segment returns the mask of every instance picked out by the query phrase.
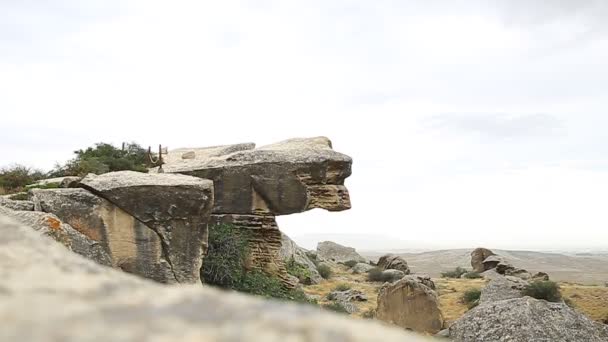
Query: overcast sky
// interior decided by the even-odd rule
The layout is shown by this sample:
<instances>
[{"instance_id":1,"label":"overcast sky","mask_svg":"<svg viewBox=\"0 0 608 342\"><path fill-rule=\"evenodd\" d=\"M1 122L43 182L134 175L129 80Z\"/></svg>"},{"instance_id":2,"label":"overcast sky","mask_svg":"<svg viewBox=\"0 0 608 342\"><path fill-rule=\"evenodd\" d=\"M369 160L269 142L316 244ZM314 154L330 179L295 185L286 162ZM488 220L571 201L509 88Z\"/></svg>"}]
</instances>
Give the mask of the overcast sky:
<instances>
[{"instance_id":1,"label":"overcast sky","mask_svg":"<svg viewBox=\"0 0 608 342\"><path fill-rule=\"evenodd\" d=\"M454 0L384 1L235 1L65 0L45 1L1 0L0 5L0 166L16 163L47 169L70 158L73 150L99 142L136 141L145 146L160 144L178 148L246 142L264 144L293 137L329 136L336 150L354 157L353 176L347 180L354 209L340 213L312 212L279 218L282 229L294 237L312 234L370 234L406 243L450 247L537 248L608 247L608 0L516 1L458 1Z\"/></svg>"}]
</instances>

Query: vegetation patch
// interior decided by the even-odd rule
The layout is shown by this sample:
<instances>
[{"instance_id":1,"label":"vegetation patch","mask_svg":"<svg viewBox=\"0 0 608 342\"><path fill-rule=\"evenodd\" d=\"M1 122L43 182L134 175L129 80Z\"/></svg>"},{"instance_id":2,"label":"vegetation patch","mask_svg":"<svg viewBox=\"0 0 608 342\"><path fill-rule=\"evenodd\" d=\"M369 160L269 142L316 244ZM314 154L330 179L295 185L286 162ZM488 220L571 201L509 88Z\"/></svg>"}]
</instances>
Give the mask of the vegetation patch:
<instances>
[{"instance_id":1,"label":"vegetation patch","mask_svg":"<svg viewBox=\"0 0 608 342\"><path fill-rule=\"evenodd\" d=\"M327 264L319 263L317 266L317 270L323 279L330 279L333 273L333 272L329 266Z\"/></svg>"},{"instance_id":2,"label":"vegetation patch","mask_svg":"<svg viewBox=\"0 0 608 342\"><path fill-rule=\"evenodd\" d=\"M464 292L462 299L463 303L466 304L469 309L471 309L479 304L479 300L481 295L481 290L479 289L469 289Z\"/></svg>"},{"instance_id":3,"label":"vegetation patch","mask_svg":"<svg viewBox=\"0 0 608 342\"><path fill-rule=\"evenodd\" d=\"M476 272L468 272L464 274L464 278L469 279L481 279L482 277L482 275L480 273Z\"/></svg>"},{"instance_id":4,"label":"vegetation patch","mask_svg":"<svg viewBox=\"0 0 608 342\"><path fill-rule=\"evenodd\" d=\"M358 262L359 261L353 260L349 260L343 263L343 264L348 267L351 268L355 266Z\"/></svg>"},{"instance_id":5,"label":"vegetation patch","mask_svg":"<svg viewBox=\"0 0 608 342\"><path fill-rule=\"evenodd\" d=\"M300 282L305 285L312 285L311 271L307 267L296 262L293 256L286 262L287 273L298 278Z\"/></svg>"},{"instance_id":6,"label":"vegetation patch","mask_svg":"<svg viewBox=\"0 0 608 342\"><path fill-rule=\"evenodd\" d=\"M398 280L398 279L394 273L388 272L379 267L376 267L368 271L367 277L368 281L377 282L392 282Z\"/></svg>"},{"instance_id":7,"label":"vegetation patch","mask_svg":"<svg viewBox=\"0 0 608 342\"><path fill-rule=\"evenodd\" d=\"M330 303L322 305L323 308L328 310L333 311L338 313L349 314L348 310L346 308L343 303L337 302L334 302Z\"/></svg>"},{"instance_id":8,"label":"vegetation patch","mask_svg":"<svg viewBox=\"0 0 608 342\"><path fill-rule=\"evenodd\" d=\"M353 287L349 284L345 283L341 283L337 285L331 290L336 291L346 291L351 289Z\"/></svg>"},{"instance_id":9,"label":"vegetation patch","mask_svg":"<svg viewBox=\"0 0 608 342\"><path fill-rule=\"evenodd\" d=\"M562 298L559 287L557 283L552 281L535 281L526 286L522 291L522 295L532 297L538 299L546 300L552 302L561 302Z\"/></svg>"},{"instance_id":10,"label":"vegetation patch","mask_svg":"<svg viewBox=\"0 0 608 342\"><path fill-rule=\"evenodd\" d=\"M45 174L41 170L32 169L22 165L14 165L0 169L0 189L2 193L10 194L24 191L26 185L33 183L41 179L45 178Z\"/></svg>"},{"instance_id":11,"label":"vegetation patch","mask_svg":"<svg viewBox=\"0 0 608 342\"><path fill-rule=\"evenodd\" d=\"M442 272L441 275L442 278L460 278L465 274L469 273L469 271L461 267L456 267L454 270Z\"/></svg>"},{"instance_id":12,"label":"vegetation patch","mask_svg":"<svg viewBox=\"0 0 608 342\"><path fill-rule=\"evenodd\" d=\"M239 229L229 224L219 224L209 228L208 253L204 260L201 272L201 277L207 284L221 288L229 289L264 297L308 303L312 303L301 290L286 288L277 277L270 276L259 270L246 270L245 266L249 254L248 243L250 236L246 230Z\"/></svg>"}]
</instances>

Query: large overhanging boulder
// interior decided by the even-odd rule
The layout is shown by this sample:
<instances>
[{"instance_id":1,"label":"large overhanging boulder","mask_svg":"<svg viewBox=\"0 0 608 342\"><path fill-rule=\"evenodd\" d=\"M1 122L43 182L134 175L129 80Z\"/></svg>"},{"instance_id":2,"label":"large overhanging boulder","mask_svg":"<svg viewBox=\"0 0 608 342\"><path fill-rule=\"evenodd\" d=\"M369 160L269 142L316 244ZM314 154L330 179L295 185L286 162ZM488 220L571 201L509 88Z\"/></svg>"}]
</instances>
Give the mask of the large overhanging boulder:
<instances>
[{"instance_id":1,"label":"large overhanging boulder","mask_svg":"<svg viewBox=\"0 0 608 342\"><path fill-rule=\"evenodd\" d=\"M297 341L312 340L321 342L338 341L352 342L365 341L429 341L423 337L363 320L353 320L309 306L301 306L256 298L194 285L168 286L141 279L97 264L70 252L60 244L43 237L38 233L0 215L0 315L2 319L0 341L76 341L80 342L123 341L188 341Z\"/></svg>"},{"instance_id":2,"label":"large overhanging boulder","mask_svg":"<svg viewBox=\"0 0 608 342\"><path fill-rule=\"evenodd\" d=\"M208 225L213 199L213 186L211 181L182 175L158 174L146 174L128 171L122 171L97 176L91 175L86 177L80 185L85 188L63 189L30 190L37 210L55 214L60 219L88 238L100 244L111 258L111 266L164 283L200 283L200 270L207 241Z\"/></svg>"},{"instance_id":3,"label":"large overhanging boulder","mask_svg":"<svg viewBox=\"0 0 608 342\"><path fill-rule=\"evenodd\" d=\"M250 247L253 265L269 273L277 275L290 285L283 261L280 256L281 234L275 221L275 216L298 213L317 208L333 211L349 210L351 206L348 190L344 185L345 180L351 173L352 158L333 150L330 140L324 137L305 139L292 139L270 145L257 148L252 143L194 149L182 149L170 151L162 168L163 173L178 173L213 180L215 193L212 221L220 223L231 223L240 228L250 230Z\"/></svg>"}]
</instances>

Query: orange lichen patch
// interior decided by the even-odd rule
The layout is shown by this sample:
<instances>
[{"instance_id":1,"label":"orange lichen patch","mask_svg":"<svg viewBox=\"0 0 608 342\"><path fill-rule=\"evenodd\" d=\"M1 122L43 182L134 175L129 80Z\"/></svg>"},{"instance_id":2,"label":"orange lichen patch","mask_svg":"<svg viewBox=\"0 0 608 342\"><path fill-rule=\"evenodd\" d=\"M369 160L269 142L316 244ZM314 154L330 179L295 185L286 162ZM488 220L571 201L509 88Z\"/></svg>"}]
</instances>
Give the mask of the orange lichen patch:
<instances>
[{"instance_id":1,"label":"orange lichen patch","mask_svg":"<svg viewBox=\"0 0 608 342\"><path fill-rule=\"evenodd\" d=\"M90 239L96 241L101 241L102 239L101 233L99 230L89 227L86 221L81 220L77 218L70 218L68 222L67 222L70 226Z\"/></svg>"},{"instance_id":2,"label":"orange lichen patch","mask_svg":"<svg viewBox=\"0 0 608 342\"><path fill-rule=\"evenodd\" d=\"M61 228L61 221L53 217L49 216L45 217L45 225L54 230L60 230Z\"/></svg>"}]
</instances>

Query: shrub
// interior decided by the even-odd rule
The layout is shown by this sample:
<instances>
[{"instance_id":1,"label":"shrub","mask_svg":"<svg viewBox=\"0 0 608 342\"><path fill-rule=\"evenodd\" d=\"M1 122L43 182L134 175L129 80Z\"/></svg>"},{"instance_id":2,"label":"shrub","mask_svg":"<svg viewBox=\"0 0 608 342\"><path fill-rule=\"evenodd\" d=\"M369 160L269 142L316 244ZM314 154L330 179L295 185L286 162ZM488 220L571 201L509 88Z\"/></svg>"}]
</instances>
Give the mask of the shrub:
<instances>
[{"instance_id":1,"label":"shrub","mask_svg":"<svg viewBox=\"0 0 608 342\"><path fill-rule=\"evenodd\" d=\"M482 278L481 274L480 274L477 272L468 272L464 274L464 277L467 279L478 279Z\"/></svg>"},{"instance_id":2,"label":"shrub","mask_svg":"<svg viewBox=\"0 0 608 342\"><path fill-rule=\"evenodd\" d=\"M352 288L351 285L344 283L340 283L342 284L339 284L333 288L333 291L346 291L351 289Z\"/></svg>"},{"instance_id":3,"label":"shrub","mask_svg":"<svg viewBox=\"0 0 608 342\"><path fill-rule=\"evenodd\" d=\"M292 256L286 264L287 273L298 278L301 283L305 285L312 285L311 272L307 267L296 262Z\"/></svg>"},{"instance_id":4,"label":"shrub","mask_svg":"<svg viewBox=\"0 0 608 342\"><path fill-rule=\"evenodd\" d=\"M359 261L353 260L349 260L343 263L343 264L350 268L354 267L358 262Z\"/></svg>"},{"instance_id":5,"label":"shrub","mask_svg":"<svg viewBox=\"0 0 608 342\"><path fill-rule=\"evenodd\" d=\"M454 270L450 271L442 272L441 275L442 278L459 278L464 274L468 273L469 272L465 269L461 267L456 267Z\"/></svg>"},{"instance_id":6,"label":"shrub","mask_svg":"<svg viewBox=\"0 0 608 342\"><path fill-rule=\"evenodd\" d=\"M477 289L470 289L465 291L463 295L462 300L467 306L470 309L478 305L481 294L481 290Z\"/></svg>"},{"instance_id":7,"label":"shrub","mask_svg":"<svg viewBox=\"0 0 608 342\"><path fill-rule=\"evenodd\" d=\"M535 281L526 286L522 291L522 295L532 297L538 299L546 300L552 302L557 302L561 301L561 295L558 284L552 281Z\"/></svg>"},{"instance_id":8,"label":"shrub","mask_svg":"<svg viewBox=\"0 0 608 342\"><path fill-rule=\"evenodd\" d=\"M244 266L249 254L248 243L250 236L245 230L235 228L232 224L219 224L209 228L208 249L201 271L201 278L208 284L222 288L229 289L269 298L275 298L306 303L312 303L301 290L285 288L277 277L270 276L259 270L246 271Z\"/></svg>"},{"instance_id":9,"label":"shrub","mask_svg":"<svg viewBox=\"0 0 608 342\"><path fill-rule=\"evenodd\" d=\"M345 304L343 304L339 302L333 302L331 303L322 305L322 307L328 310L340 313L343 313L348 314L348 311L344 305Z\"/></svg>"},{"instance_id":10,"label":"shrub","mask_svg":"<svg viewBox=\"0 0 608 342\"><path fill-rule=\"evenodd\" d=\"M317 270L321 276L322 277L325 279L330 279L333 273L331 269L327 264L322 264L322 263L317 266Z\"/></svg>"},{"instance_id":11,"label":"shrub","mask_svg":"<svg viewBox=\"0 0 608 342\"><path fill-rule=\"evenodd\" d=\"M3 190L3 192L12 193L20 192L24 189L26 185L33 183L38 180L42 179L46 176L41 171L32 169L22 165L16 165L0 169L0 186Z\"/></svg>"}]
</instances>

